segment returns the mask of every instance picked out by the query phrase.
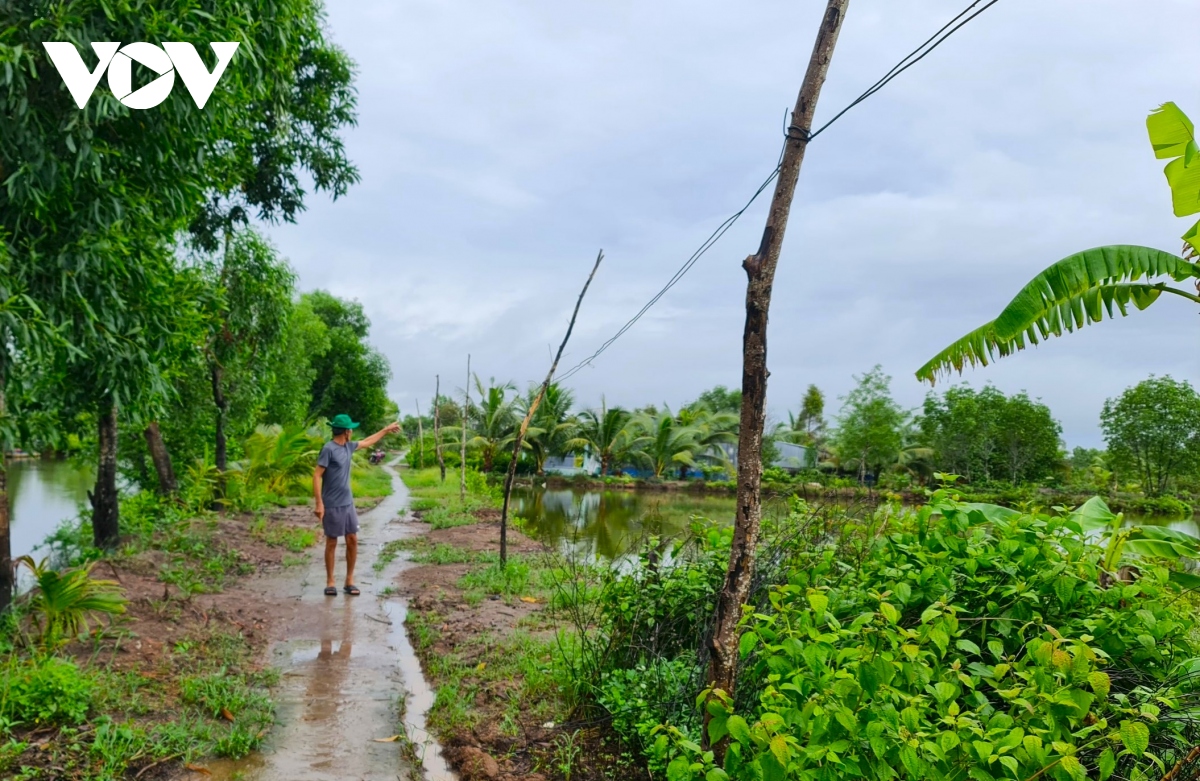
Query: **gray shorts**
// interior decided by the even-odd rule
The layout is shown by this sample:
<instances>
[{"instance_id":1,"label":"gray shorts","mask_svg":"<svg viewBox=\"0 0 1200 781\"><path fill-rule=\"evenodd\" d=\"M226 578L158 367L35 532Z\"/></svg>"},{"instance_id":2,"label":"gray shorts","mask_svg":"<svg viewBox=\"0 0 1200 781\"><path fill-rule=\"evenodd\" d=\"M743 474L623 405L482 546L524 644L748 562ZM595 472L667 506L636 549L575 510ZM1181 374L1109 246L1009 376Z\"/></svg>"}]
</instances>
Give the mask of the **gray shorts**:
<instances>
[{"instance_id":1,"label":"gray shorts","mask_svg":"<svg viewBox=\"0 0 1200 781\"><path fill-rule=\"evenodd\" d=\"M346 505L338 507L326 507L323 519L323 526L325 537L336 538L348 535L356 535L360 529L357 514L354 505Z\"/></svg>"}]
</instances>

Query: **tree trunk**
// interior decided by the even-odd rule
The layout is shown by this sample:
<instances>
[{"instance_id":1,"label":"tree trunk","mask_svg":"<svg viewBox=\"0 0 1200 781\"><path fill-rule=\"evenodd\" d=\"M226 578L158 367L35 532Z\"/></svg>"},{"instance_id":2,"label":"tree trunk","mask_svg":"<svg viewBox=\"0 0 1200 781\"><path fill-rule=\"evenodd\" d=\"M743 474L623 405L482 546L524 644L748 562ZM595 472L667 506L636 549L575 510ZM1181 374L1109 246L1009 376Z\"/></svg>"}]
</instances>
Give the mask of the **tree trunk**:
<instances>
[{"instance_id":1,"label":"tree trunk","mask_svg":"<svg viewBox=\"0 0 1200 781\"><path fill-rule=\"evenodd\" d=\"M446 471L444 457L440 435L440 375L435 375L435 396L433 414L434 422L435 444L435 450L440 472L440 479L441 483L445 483Z\"/></svg>"},{"instance_id":2,"label":"tree trunk","mask_svg":"<svg viewBox=\"0 0 1200 781\"><path fill-rule=\"evenodd\" d=\"M228 403L223 391L222 384L223 373L219 364L213 362L211 366L211 378L213 398L217 411L215 422L215 463L218 470L225 473L227 467L227 445L225 428L227 423Z\"/></svg>"},{"instance_id":3,"label":"tree trunk","mask_svg":"<svg viewBox=\"0 0 1200 781\"><path fill-rule=\"evenodd\" d=\"M421 414L419 408L419 400L416 403L418 431L418 456L419 460L418 469L424 469L424 451L423 428Z\"/></svg>"},{"instance_id":4,"label":"tree trunk","mask_svg":"<svg viewBox=\"0 0 1200 781\"><path fill-rule=\"evenodd\" d=\"M11 536L7 482L7 466L5 454L6 443L0 440L0 613L4 612L10 605L15 594L15 575L11 554ZM5 397L7 359L7 335L0 331L0 419L6 414Z\"/></svg>"},{"instance_id":5,"label":"tree trunk","mask_svg":"<svg viewBox=\"0 0 1200 781\"><path fill-rule=\"evenodd\" d=\"M461 417L460 486L460 502L465 503L466 489L466 454L467 430L469 415L469 391L471 374L470 369L470 353L467 357L467 380L464 392L464 405Z\"/></svg>"},{"instance_id":6,"label":"tree trunk","mask_svg":"<svg viewBox=\"0 0 1200 781\"><path fill-rule=\"evenodd\" d=\"M96 485L91 497L93 512L92 518L94 547L104 549L114 549L119 541L119 503L116 486L118 435L116 404L104 401L99 410L98 440L99 444L99 459Z\"/></svg>"},{"instance_id":7,"label":"tree trunk","mask_svg":"<svg viewBox=\"0 0 1200 781\"><path fill-rule=\"evenodd\" d=\"M816 105L849 0L829 0L792 117L773 198L759 250L742 262L748 278L743 346L742 400L738 449L737 502L734 535L726 577L717 602L709 646L710 660L708 679L709 689L734 696L739 648L738 624L750 591L761 520L762 441L765 422L767 327L773 280ZM718 767L723 765L727 738L712 745ZM711 716L705 708L702 739L709 746L708 725Z\"/></svg>"},{"instance_id":8,"label":"tree trunk","mask_svg":"<svg viewBox=\"0 0 1200 781\"><path fill-rule=\"evenodd\" d=\"M154 421L147 426L144 433L150 455L157 474L160 494L165 495L174 494L178 488L177 480L169 453L162 437L158 422Z\"/></svg>"}]
</instances>

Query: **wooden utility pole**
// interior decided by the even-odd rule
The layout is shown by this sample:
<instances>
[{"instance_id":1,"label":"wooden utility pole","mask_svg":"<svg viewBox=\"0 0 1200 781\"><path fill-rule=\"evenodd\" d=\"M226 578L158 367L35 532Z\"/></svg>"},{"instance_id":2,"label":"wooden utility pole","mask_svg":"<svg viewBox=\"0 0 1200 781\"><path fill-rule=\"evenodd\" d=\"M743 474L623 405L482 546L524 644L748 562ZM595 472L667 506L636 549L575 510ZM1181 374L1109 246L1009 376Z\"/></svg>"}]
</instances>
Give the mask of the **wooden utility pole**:
<instances>
[{"instance_id":1,"label":"wooden utility pole","mask_svg":"<svg viewBox=\"0 0 1200 781\"><path fill-rule=\"evenodd\" d=\"M442 484L445 481L446 473L442 444L440 436L440 375L435 375L435 392L434 409L435 447L437 459L440 471L440 477Z\"/></svg>"},{"instance_id":2,"label":"wooden utility pole","mask_svg":"<svg viewBox=\"0 0 1200 781\"><path fill-rule=\"evenodd\" d=\"M569 339L583 298L603 258L603 251L600 250L590 273L577 300L564 338L559 347L549 371L536 396L528 408L515 439L513 453L505 478L503 497L500 536L500 564L502 568L507 564L507 520L513 482L524 437L536 410L547 391L562 354Z\"/></svg>"},{"instance_id":3,"label":"wooden utility pole","mask_svg":"<svg viewBox=\"0 0 1200 781\"><path fill-rule=\"evenodd\" d=\"M709 689L734 696L739 648L737 627L750 591L761 520L762 441L765 421L765 402L768 373L766 364L768 315L773 282L791 206L816 107L849 0L828 0L808 67L791 118L772 202L758 251L742 262L748 278L743 346L742 402L737 460L737 500L734 536L724 585L718 597L712 635L709 641ZM718 766L722 766L727 739L713 744ZM709 713L705 708L703 738L707 746Z\"/></svg>"},{"instance_id":4,"label":"wooden utility pole","mask_svg":"<svg viewBox=\"0 0 1200 781\"><path fill-rule=\"evenodd\" d=\"M424 469L423 433L423 429L421 415L419 408L419 400L417 400L416 405L418 429L418 448L419 462L418 469Z\"/></svg>"},{"instance_id":5,"label":"wooden utility pole","mask_svg":"<svg viewBox=\"0 0 1200 781\"><path fill-rule=\"evenodd\" d=\"M470 353L467 357L467 381L464 392L464 405L461 417L460 484L460 501L465 503L466 487L466 450L469 404L470 366Z\"/></svg>"}]
</instances>

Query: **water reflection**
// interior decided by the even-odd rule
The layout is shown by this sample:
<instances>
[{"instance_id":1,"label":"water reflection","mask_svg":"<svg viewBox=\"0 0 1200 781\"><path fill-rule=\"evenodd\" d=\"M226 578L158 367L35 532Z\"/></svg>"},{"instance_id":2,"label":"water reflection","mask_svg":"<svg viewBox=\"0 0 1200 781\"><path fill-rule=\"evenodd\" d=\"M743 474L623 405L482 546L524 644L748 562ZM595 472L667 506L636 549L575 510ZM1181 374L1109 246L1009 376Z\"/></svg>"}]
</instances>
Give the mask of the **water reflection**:
<instances>
[{"instance_id":1,"label":"water reflection","mask_svg":"<svg viewBox=\"0 0 1200 781\"><path fill-rule=\"evenodd\" d=\"M86 502L87 492L94 484L94 474L91 467L74 461L62 461L50 459L16 459L8 462L7 467L13 558L32 553L36 558L47 552L34 550L63 522L78 517L81 503Z\"/></svg>"},{"instance_id":2,"label":"water reflection","mask_svg":"<svg viewBox=\"0 0 1200 781\"><path fill-rule=\"evenodd\" d=\"M736 504L733 496L697 496L678 492L648 493L570 489L519 488L513 492L514 514L522 520L522 530L537 540L558 545L564 550L585 558L615 559L621 557L638 541L650 535L673 539L685 533L694 515L721 522L732 523Z\"/></svg>"}]
</instances>

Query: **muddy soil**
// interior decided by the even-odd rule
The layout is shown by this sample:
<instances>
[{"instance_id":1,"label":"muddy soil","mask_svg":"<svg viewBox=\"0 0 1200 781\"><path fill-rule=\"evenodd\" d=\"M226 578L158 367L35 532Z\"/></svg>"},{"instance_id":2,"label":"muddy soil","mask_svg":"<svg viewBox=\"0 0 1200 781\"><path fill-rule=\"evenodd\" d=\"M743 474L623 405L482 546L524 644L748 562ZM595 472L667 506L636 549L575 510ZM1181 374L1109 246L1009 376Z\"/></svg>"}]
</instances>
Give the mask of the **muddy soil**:
<instances>
[{"instance_id":1,"label":"muddy soil","mask_svg":"<svg viewBox=\"0 0 1200 781\"><path fill-rule=\"evenodd\" d=\"M481 637L500 639L515 631L520 623L529 631L530 621L545 609L544 603L510 599L486 598L472 606L457 583L474 564L412 564L402 570L397 581L412 610L427 618L436 616L438 632L436 643L417 652L424 662L453 653L470 665L486 657L489 645L479 643ZM544 781L541 757L551 749L554 728L529 715L523 718L516 737L502 733L498 728L505 703L517 688L515 682L502 681L484 688L474 699L474 710L482 714L478 727L471 730L461 730L445 738L445 755L464 781ZM427 532L426 541L430 546L442 544L473 552L495 552L500 533L495 511L485 510L476 513L479 523ZM511 554L543 553L545 547L510 528L507 538Z\"/></svg>"},{"instance_id":2,"label":"muddy soil","mask_svg":"<svg viewBox=\"0 0 1200 781\"><path fill-rule=\"evenodd\" d=\"M261 581L261 590L276 607L268 630L271 648L268 661L282 671L282 681L273 693L278 709L277 723L262 751L238 762L208 762L205 778L250 781L315 781L335 778L368 781L383 779L443 781L454 778L441 762L436 745L423 745L419 704L408 700L414 692L432 701L423 681L405 679L418 671L414 660L406 677L405 658L415 659L403 633L404 603L387 599L402 561L395 561L377 571L374 566L386 543L416 535L421 531L405 511L409 497L403 483L394 475L394 493L370 512L360 513L359 556L355 579L362 595L326 597L324 563L317 550L303 569ZM336 576L340 588L344 573L343 549L339 548ZM409 732L420 733L416 744L409 742ZM405 721L416 722L407 730Z\"/></svg>"}]
</instances>

